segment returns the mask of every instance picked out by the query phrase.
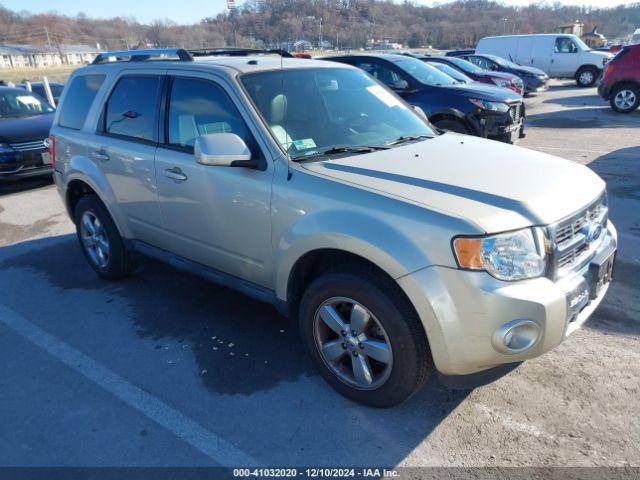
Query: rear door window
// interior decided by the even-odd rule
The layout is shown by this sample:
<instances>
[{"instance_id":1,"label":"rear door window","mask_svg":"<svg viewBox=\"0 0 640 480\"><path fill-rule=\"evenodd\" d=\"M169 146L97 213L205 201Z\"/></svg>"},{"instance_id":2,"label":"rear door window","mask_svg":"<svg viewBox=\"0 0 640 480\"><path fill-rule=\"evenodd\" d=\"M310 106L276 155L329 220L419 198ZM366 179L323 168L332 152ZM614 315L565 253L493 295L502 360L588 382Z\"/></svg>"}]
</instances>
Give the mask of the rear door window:
<instances>
[{"instance_id":1,"label":"rear door window","mask_svg":"<svg viewBox=\"0 0 640 480\"><path fill-rule=\"evenodd\" d=\"M105 79L105 75L99 74L76 76L72 81L66 94L64 101L60 107L59 121L58 122L60 126L78 130L82 128L90 108L94 100L99 89L102 85Z\"/></svg>"},{"instance_id":2,"label":"rear door window","mask_svg":"<svg viewBox=\"0 0 640 480\"><path fill-rule=\"evenodd\" d=\"M104 132L112 135L152 142L157 142L158 102L158 95L160 83L160 76L137 76L123 76L118 82L110 96L105 109L104 120Z\"/></svg>"}]
</instances>

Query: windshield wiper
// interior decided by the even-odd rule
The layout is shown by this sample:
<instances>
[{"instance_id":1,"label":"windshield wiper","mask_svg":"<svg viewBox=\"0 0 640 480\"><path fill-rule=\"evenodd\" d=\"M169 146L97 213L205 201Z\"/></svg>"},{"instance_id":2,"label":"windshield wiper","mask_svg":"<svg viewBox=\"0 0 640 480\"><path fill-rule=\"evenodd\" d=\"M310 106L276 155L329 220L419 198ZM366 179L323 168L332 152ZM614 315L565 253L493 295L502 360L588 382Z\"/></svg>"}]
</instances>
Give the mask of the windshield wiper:
<instances>
[{"instance_id":1,"label":"windshield wiper","mask_svg":"<svg viewBox=\"0 0 640 480\"><path fill-rule=\"evenodd\" d=\"M420 134L418 135L413 135L401 136L397 138L397 139L387 143L386 146L398 145L400 144L425 138L433 138L433 135L424 134Z\"/></svg>"},{"instance_id":2,"label":"windshield wiper","mask_svg":"<svg viewBox=\"0 0 640 480\"><path fill-rule=\"evenodd\" d=\"M348 153L369 153L378 150L384 150L390 148L388 145L376 145L372 146L366 145L361 146L335 146L324 150L312 152L306 154L302 154L294 157L290 160L297 161L303 161L312 158L337 154Z\"/></svg>"}]
</instances>

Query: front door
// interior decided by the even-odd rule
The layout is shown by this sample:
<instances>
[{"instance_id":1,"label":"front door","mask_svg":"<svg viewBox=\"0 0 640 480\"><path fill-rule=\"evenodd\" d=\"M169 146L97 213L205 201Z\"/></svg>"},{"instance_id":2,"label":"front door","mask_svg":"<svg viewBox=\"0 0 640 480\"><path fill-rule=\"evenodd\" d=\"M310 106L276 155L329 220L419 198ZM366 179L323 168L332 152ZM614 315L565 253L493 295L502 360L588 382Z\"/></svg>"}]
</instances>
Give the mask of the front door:
<instances>
[{"instance_id":1,"label":"front door","mask_svg":"<svg viewBox=\"0 0 640 480\"><path fill-rule=\"evenodd\" d=\"M233 101L230 93L212 78L206 79L180 74L170 78L165 116L164 142L160 143L155 159L155 170L163 224L162 247L194 261L263 286L270 287L269 265L272 253L270 235L270 200L273 165L264 159L264 170L235 167L208 166L196 163L194 155L194 143L199 135L217 133L234 133L244 139L255 158L263 155L253 135Z\"/></svg>"},{"instance_id":2,"label":"front door","mask_svg":"<svg viewBox=\"0 0 640 480\"><path fill-rule=\"evenodd\" d=\"M570 37L556 37L554 47L554 52L552 56L550 67L550 76L555 77L573 77L579 65L579 50L577 46Z\"/></svg>"}]
</instances>

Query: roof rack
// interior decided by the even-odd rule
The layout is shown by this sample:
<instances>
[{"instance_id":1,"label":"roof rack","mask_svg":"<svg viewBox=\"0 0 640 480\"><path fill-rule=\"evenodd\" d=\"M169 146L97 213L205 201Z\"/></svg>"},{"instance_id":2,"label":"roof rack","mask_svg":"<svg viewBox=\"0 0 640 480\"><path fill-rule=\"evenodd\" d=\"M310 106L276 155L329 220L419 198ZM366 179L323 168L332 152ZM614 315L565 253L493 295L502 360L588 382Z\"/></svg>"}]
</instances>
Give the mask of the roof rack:
<instances>
[{"instance_id":1,"label":"roof rack","mask_svg":"<svg viewBox=\"0 0 640 480\"><path fill-rule=\"evenodd\" d=\"M178 49L158 49L132 50L105 52L98 54L92 63L95 64L109 63L111 58L115 58L115 61L127 61L131 62L144 61L148 60L154 57L173 56L177 56L179 61L185 61L183 62L193 61L193 56L185 49L180 48Z\"/></svg>"},{"instance_id":2,"label":"roof rack","mask_svg":"<svg viewBox=\"0 0 640 480\"><path fill-rule=\"evenodd\" d=\"M243 56L271 54L276 54L286 58L292 58L295 56L283 49L259 49L235 47L220 47L216 48L188 49L188 53L194 57L211 56Z\"/></svg>"}]
</instances>

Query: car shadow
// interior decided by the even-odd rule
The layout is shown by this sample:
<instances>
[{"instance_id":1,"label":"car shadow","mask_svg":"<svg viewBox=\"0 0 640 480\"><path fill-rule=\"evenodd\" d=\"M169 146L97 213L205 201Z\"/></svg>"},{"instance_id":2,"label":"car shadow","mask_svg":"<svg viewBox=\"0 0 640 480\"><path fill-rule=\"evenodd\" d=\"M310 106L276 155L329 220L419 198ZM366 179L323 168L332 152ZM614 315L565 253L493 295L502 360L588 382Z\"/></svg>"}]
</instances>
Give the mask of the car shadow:
<instances>
[{"instance_id":1,"label":"car shadow","mask_svg":"<svg viewBox=\"0 0 640 480\"><path fill-rule=\"evenodd\" d=\"M640 247L640 188L640 146L620 149L599 157L588 165L593 170L607 183L609 210L609 216L618 231L618 252L611 285L608 294L587 324L590 327L605 331L636 336L640 335L640 299L636 294L640 277L640 258L636 253Z\"/></svg>"},{"instance_id":2,"label":"car shadow","mask_svg":"<svg viewBox=\"0 0 640 480\"><path fill-rule=\"evenodd\" d=\"M224 418L217 423L259 425L267 414L279 427L267 434L274 441L280 438L278 428L285 428L293 422L301 423L294 439L284 439L313 447L321 429L323 438L348 440L347 444L325 457L335 464L361 464L397 465L441 423L469 394L470 390L451 390L440 384L435 373L420 392L400 406L385 410L373 410L348 401L337 394L321 379L299 341L297 324L281 316L270 306L155 261L144 259L131 277L116 283L100 280L85 262L73 234L28 241L0 248L0 289L14 284L16 292L7 302L9 307L33 321L38 321L45 330L117 371L124 370L129 378L139 378L145 389L174 404L184 401L205 404L208 409L224 411ZM34 292L53 292L51 300L40 298L52 314L35 320L30 305ZM376 441L359 443L355 440L364 431L371 432ZM172 376L174 362L180 362L181 374ZM29 288L18 288L23 281ZM314 425L314 429L305 429L304 425ZM99 331L101 341L94 340ZM151 362L157 356L162 362Z\"/></svg>"},{"instance_id":3,"label":"car shadow","mask_svg":"<svg viewBox=\"0 0 640 480\"><path fill-rule=\"evenodd\" d=\"M614 111L608 106L592 107L576 109L566 109L550 112L527 114L526 123L528 127L571 129L589 128L594 129L600 128L604 129L617 128L629 128L638 126L638 121L640 121L640 111L636 111L628 114L621 114Z\"/></svg>"},{"instance_id":4,"label":"car shadow","mask_svg":"<svg viewBox=\"0 0 640 480\"><path fill-rule=\"evenodd\" d=\"M608 107L609 103L597 95L592 94L588 95L570 96L558 98L550 98L543 101L544 104L555 104L567 107L582 107L586 106L601 107Z\"/></svg>"},{"instance_id":5,"label":"car shadow","mask_svg":"<svg viewBox=\"0 0 640 480\"><path fill-rule=\"evenodd\" d=\"M51 185L54 179L50 176L43 176L41 177L36 177L9 181L0 179L0 196L27 191Z\"/></svg>"}]
</instances>

